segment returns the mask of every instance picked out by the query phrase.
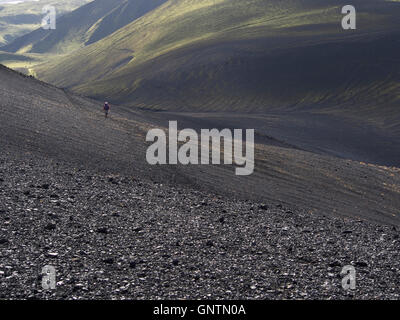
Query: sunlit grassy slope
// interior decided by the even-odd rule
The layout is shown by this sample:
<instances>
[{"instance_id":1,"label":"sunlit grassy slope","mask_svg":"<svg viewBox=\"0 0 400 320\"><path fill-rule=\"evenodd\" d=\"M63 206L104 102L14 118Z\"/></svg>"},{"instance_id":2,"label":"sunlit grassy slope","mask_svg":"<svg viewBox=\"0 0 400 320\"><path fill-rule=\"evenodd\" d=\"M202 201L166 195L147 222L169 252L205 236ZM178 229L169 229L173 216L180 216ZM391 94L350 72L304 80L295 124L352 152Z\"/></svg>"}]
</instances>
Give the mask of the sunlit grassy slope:
<instances>
[{"instance_id":1,"label":"sunlit grassy slope","mask_svg":"<svg viewBox=\"0 0 400 320\"><path fill-rule=\"evenodd\" d=\"M15 39L40 27L42 17L44 16L42 13L42 8L46 5L52 5L56 7L57 14L60 16L77 8L93 0L42 0L40 1L33 1L16 4L0 4L0 46L3 46L9 43Z\"/></svg>"},{"instance_id":2,"label":"sunlit grassy slope","mask_svg":"<svg viewBox=\"0 0 400 320\"><path fill-rule=\"evenodd\" d=\"M400 3L380 0L353 0L358 12L357 31L346 31L341 28L341 7L348 2L337 0L171 0L105 38L70 55L47 62L34 68L39 77L57 85L71 88L80 93L121 103L165 110L210 111L235 111L256 112L278 109L316 110L320 112L343 113L369 119L386 126L397 126L399 118L400 79L399 74L400 47L398 26L400 11Z\"/></svg>"},{"instance_id":3,"label":"sunlit grassy slope","mask_svg":"<svg viewBox=\"0 0 400 320\"><path fill-rule=\"evenodd\" d=\"M20 53L26 53L65 54L95 42L109 35L120 28L128 24L155 7L156 7L167 0L96 0L76 10L59 18L57 22L56 30L48 30L38 29L14 41L1 49L5 51Z\"/></svg>"}]
</instances>

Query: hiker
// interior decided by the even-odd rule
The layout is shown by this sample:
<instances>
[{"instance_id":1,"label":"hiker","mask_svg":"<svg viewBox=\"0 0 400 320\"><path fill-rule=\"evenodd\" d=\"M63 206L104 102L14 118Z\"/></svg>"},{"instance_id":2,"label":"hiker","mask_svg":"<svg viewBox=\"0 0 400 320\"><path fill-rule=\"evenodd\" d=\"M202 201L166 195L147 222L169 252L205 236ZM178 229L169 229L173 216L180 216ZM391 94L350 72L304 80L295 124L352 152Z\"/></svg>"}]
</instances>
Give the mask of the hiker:
<instances>
[{"instance_id":1,"label":"hiker","mask_svg":"<svg viewBox=\"0 0 400 320\"><path fill-rule=\"evenodd\" d=\"M109 114L110 107L108 102L105 102L104 106L105 118L109 117L108 116L108 112Z\"/></svg>"}]
</instances>

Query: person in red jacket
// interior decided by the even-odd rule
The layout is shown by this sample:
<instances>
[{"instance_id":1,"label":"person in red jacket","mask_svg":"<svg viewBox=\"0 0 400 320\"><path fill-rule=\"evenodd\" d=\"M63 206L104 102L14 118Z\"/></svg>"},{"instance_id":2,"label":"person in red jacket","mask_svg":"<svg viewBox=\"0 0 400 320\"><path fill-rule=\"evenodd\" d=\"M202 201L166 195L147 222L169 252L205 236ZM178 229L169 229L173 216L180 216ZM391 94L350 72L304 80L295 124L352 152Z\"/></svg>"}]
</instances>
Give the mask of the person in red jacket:
<instances>
[{"instance_id":1,"label":"person in red jacket","mask_svg":"<svg viewBox=\"0 0 400 320\"><path fill-rule=\"evenodd\" d=\"M109 110L110 110L110 106L108 102L105 102L104 106L105 118L109 117L108 116Z\"/></svg>"}]
</instances>

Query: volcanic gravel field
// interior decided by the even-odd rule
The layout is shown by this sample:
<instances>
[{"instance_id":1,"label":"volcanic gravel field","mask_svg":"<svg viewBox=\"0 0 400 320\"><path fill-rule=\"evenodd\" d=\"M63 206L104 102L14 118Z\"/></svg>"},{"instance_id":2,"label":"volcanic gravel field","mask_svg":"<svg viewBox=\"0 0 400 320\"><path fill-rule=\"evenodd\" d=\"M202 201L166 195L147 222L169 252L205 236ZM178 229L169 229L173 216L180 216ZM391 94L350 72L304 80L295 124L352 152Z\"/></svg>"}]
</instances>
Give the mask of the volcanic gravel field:
<instances>
[{"instance_id":1,"label":"volcanic gravel field","mask_svg":"<svg viewBox=\"0 0 400 320\"><path fill-rule=\"evenodd\" d=\"M276 203L264 204L225 198L180 187L171 187L126 176L105 174L60 163L30 154L14 154L0 155L0 221L0 298L5 299L185 299L280 299L284 298L313 299L362 298L399 299L400 232L393 226L378 226L365 222L310 214L306 212L289 210ZM47 291L42 289L41 270L46 264L56 267L57 290ZM356 289L348 291L342 289L340 272L345 265L353 265L356 269Z\"/></svg>"},{"instance_id":2,"label":"volcanic gravel field","mask_svg":"<svg viewBox=\"0 0 400 320\"><path fill-rule=\"evenodd\" d=\"M254 178L241 180L233 175L232 167L149 167L144 163L146 146L144 136L146 129L158 123L162 114L133 111L113 106L110 119L104 120L98 102L72 95L65 91L0 67L0 226L0 299L317 299L399 299L400 245L398 215L400 206L398 169L382 167L313 154L276 144L261 146L256 150L257 164ZM47 265L56 267L56 290L43 290L41 270ZM342 288L342 267L353 265L356 270L356 289L348 291Z\"/></svg>"}]
</instances>

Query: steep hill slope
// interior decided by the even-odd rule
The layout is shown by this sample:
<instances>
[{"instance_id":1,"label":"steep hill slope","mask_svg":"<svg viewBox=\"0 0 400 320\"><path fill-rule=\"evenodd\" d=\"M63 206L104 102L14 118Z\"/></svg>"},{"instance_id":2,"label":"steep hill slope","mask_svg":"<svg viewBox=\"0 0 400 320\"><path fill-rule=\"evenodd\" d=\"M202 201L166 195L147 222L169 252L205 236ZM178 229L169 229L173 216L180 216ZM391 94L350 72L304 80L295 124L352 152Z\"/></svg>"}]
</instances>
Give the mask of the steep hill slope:
<instances>
[{"instance_id":1,"label":"steep hill slope","mask_svg":"<svg viewBox=\"0 0 400 320\"><path fill-rule=\"evenodd\" d=\"M2 113L0 120L0 140L3 153L10 149L21 153L38 154L58 162L87 167L91 170L116 174L123 174L140 179L153 180L164 185L180 185L231 198L232 196L271 203L278 203L290 208L306 210L310 214L318 213L322 215L343 216L387 224L400 225L399 209L400 205L400 178L398 169L371 165L363 163L310 153L266 137L256 144L255 158L255 173L247 177L234 176L233 166L149 166L146 161L146 145L145 139L148 129L153 127L162 128L168 125L167 121L177 119L175 115L139 111L126 107L113 107L111 117L106 122L101 112L101 103L77 96L34 79L20 75L8 69L0 67L0 106ZM196 128L196 123L205 129L204 124L211 128L215 125L211 122L202 122L192 118L187 119L181 118L179 122L179 128L191 127Z\"/></svg>"},{"instance_id":2,"label":"steep hill slope","mask_svg":"<svg viewBox=\"0 0 400 320\"><path fill-rule=\"evenodd\" d=\"M38 29L16 40L8 45L1 48L3 51L25 53L50 53L54 54L67 53L76 49L95 42L109 35L120 28L133 21L165 2L165 0L156 0L152 1L138 0L97 0L87 4L68 14L61 17L57 20L57 26L56 30L48 30Z\"/></svg>"},{"instance_id":3,"label":"steep hill slope","mask_svg":"<svg viewBox=\"0 0 400 320\"><path fill-rule=\"evenodd\" d=\"M206 111L234 111L257 112L290 109L328 108L326 112L342 112L371 119L379 115L379 122L392 121L389 126L398 126L399 78L399 37L397 20L400 13L400 3L377 0L357 1L353 3L358 11L358 27L356 31L344 31L341 27L341 8L345 1L296 0L290 1L263 1L259 0L239 1L200 1L178 0L168 2L139 20L128 25L106 38L71 55L39 65L35 70L40 78L57 85L70 88L84 94L121 103L165 110Z\"/></svg>"}]
</instances>

